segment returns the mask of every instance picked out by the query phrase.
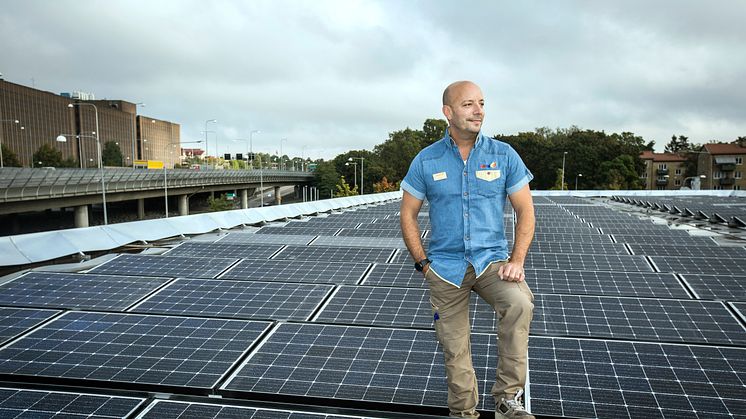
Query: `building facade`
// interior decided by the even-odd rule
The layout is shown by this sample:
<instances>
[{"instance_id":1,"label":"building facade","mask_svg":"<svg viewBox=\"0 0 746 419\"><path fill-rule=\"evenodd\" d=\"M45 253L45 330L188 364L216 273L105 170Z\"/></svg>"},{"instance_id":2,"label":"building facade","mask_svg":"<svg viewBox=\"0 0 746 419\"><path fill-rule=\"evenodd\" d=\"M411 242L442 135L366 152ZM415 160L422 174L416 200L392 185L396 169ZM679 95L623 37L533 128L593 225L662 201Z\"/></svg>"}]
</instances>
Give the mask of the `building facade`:
<instances>
[{"instance_id":1,"label":"building facade","mask_svg":"<svg viewBox=\"0 0 746 419\"><path fill-rule=\"evenodd\" d=\"M746 166L743 164L746 159L746 147L742 144L705 144L698 153L698 174L706 176L703 182L707 189L726 190L746 190L746 179L744 179L744 172L746 172Z\"/></svg>"},{"instance_id":2,"label":"building facade","mask_svg":"<svg viewBox=\"0 0 746 419\"><path fill-rule=\"evenodd\" d=\"M23 167L43 166L45 162L33 162L32 156L45 143L60 151L64 159L73 159L81 168L98 167L98 154L96 142L96 114L98 114L98 137L102 147L108 142L114 142L122 152L121 166L132 166L137 159L164 160L169 168L179 161L178 145L180 128L178 124L137 115L137 106L133 103L121 100L81 100L0 80L0 121L0 143L15 154ZM177 146L171 153L166 147L169 142L176 142ZM141 120L158 121L146 127L141 127ZM63 142L56 141L61 134L68 140ZM153 146L143 145L149 136Z\"/></svg>"},{"instance_id":3,"label":"building facade","mask_svg":"<svg viewBox=\"0 0 746 419\"><path fill-rule=\"evenodd\" d=\"M640 156L644 163L645 167L644 171L640 177L643 182L646 190L677 190L683 187L690 187L689 181L693 180L686 177L686 157L675 153L655 153L651 151L644 151Z\"/></svg>"}]
</instances>

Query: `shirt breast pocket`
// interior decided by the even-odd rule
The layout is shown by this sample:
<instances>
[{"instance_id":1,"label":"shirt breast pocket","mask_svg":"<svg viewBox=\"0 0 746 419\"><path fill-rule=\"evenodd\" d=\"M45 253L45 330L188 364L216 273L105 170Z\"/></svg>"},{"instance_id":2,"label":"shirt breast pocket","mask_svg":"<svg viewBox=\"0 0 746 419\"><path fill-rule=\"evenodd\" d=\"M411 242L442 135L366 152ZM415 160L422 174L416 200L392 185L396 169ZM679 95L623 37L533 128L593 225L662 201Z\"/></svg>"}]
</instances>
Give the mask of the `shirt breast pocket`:
<instances>
[{"instance_id":1,"label":"shirt breast pocket","mask_svg":"<svg viewBox=\"0 0 746 419\"><path fill-rule=\"evenodd\" d=\"M505 180L503 176L503 172L499 169L491 169L487 170L477 170L475 174L478 194L484 196L493 197L505 191Z\"/></svg>"},{"instance_id":2,"label":"shirt breast pocket","mask_svg":"<svg viewBox=\"0 0 746 419\"><path fill-rule=\"evenodd\" d=\"M449 171L441 165L437 164L434 162L426 162L424 167L428 192L432 197L441 197L458 195L460 187L459 180L453 171Z\"/></svg>"}]
</instances>

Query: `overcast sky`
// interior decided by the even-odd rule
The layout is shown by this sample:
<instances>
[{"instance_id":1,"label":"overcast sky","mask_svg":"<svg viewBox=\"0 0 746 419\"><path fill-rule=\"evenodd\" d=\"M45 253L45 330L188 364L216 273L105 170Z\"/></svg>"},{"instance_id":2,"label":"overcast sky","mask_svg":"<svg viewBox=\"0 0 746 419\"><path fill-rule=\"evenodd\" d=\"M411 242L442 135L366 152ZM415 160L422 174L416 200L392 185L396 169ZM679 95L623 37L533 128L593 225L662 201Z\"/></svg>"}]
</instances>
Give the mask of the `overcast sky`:
<instances>
[{"instance_id":1,"label":"overcast sky","mask_svg":"<svg viewBox=\"0 0 746 419\"><path fill-rule=\"evenodd\" d=\"M470 79L482 86L486 100L485 134L510 134L542 127L579 127L610 132L630 131L656 143L660 152L672 134L689 136L690 141L732 140L746 132L746 0L698 1L677 0L559 1L352 1L262 1L4 0L0 9L0 72L6 80L57 93L78 90L94 93L96 97L147 103L138 113L182 124L182 141L200 140L206 119L215 118L220 153L246 150L246 143L229 140L248 137L254 129L254 151L275 153L282 142L284 154L329 158L351 149L369 149L388 138L388 133L408 127L419 129L426 118L441 118L440 101L443 88L453 80ZM215 138L210 134L210 153L214 153Z\"/></svg>"}]
</instances>

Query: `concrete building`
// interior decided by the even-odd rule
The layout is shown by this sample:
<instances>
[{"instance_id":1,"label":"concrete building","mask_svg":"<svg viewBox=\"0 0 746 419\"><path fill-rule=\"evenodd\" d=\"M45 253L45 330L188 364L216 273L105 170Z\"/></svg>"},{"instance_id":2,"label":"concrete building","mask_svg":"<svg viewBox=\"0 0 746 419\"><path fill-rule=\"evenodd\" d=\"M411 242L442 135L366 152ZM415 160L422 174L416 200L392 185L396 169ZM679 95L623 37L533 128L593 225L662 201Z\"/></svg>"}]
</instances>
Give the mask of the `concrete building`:
<instances>
[{"instance_id":1,"label":"concrete building","mask_svg":"<svg viewBox=\"0 0 746 419\"><path fill-rule=\"evenodd\" d=\"M674 153L656 153L645 150L640 156L646 166L641 176L646 190L677 190L684 186L689 186L685 181L686 165L687 157Z\"/></svg>"},{"instance_id":2,"label":"concrete building","mask_svg":"<svg viewBox=\"0 0 746 419\"><path fill-rule=\"evenodd\" d=\"M73 159L79 167L98 167L98 154L96 144L96 110L98 114L99 130L98 134L102 147L108 142L113 142L119 146L123 156L121 166L132 166L133 162L140 159L165 160L169 168L180 159L177 147L170 154L167 149L169 142L178 142L180 138L180 126L174 123L137 115L137 106L133 103L121 100L78 100L72 96L92 98L93 94L65 96L24 86L0 79L0 122L0 142L17 156L22 166L33 167L32 157L42 144L48 144L60 151L65 159ZM60 134L68 137L66 142L55 141ZM83 104L70 107L74 102ZM143 146L147 138L151 143Z\"/></svg>"},{"instance_id":3,"label":"concrete building","mask_svg":"<svg viewBox=\"0 0 746 419\"><path fill-rule=\"evenodd\" d=\"M746 190L746 181L744 177L746 154L746 146L743 144L705 144L698 153L698 174L707 176L703 181L703 187L708 189L723 190Z\"/></svg>"}]
</instances>

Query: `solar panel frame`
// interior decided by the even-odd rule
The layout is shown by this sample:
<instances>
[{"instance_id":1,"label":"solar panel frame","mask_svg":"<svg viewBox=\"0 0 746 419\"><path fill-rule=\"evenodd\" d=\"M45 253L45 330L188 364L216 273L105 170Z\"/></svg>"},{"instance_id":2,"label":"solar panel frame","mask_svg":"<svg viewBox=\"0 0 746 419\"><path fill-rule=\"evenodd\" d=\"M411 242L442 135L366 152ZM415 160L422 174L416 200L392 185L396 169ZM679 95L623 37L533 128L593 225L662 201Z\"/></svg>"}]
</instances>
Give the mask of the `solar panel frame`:
<instances>
[{"instance_id":1,"label":"solar panel frame","mask_svg":"<svg viewBox=\"0 0 746 419\"><path fill-rule=\"evenodd\" d=\"M281 409L210 403L202 403L173 400L156 400L134 419L192 418L236 419L240 418L253 419L356 419L374 418L370 416L354 416Z\"/></svg>"},{"instance_id":2,"label":"solar panel frame","mask_svg":"<svg viewBox=\"0 0 746 419\"><path fill-rule=\"evenodd\" d=\"M171 256L194 257L209 257L213 256L227 258L247 258L262 259L269 258L284 246L277 244L272 245L268 244L256 244L244 243L240 244L218 243L207 243L185 242L167 251L164 255Z\"/></svg>"},{"instance_id":3,"label":"solar panel frame","mask_svg":"<svg viewBox=\"0 0 746 419\"><path fill-rule=\"evenodd\" d=\"M178 277L201 278L213 278L237 262L239 259L214 257L202 258L175 256L165 256L134 254L120 254L120 255L88 271L88 273L131 276L146 276L174 278Z\"/></svg>"},{"instance_id":4,"label":"solar panel frame","mask_svg":"<svg viewBox=\"0 0 746 419\"><path fill-rule=\"evenodd\" d=\"M732 259L724 258L715 260L711 258L701 257L647 256L659 272L670 272L684 274L707 274L739 276L746 275L746 263L740 259Z\"/></svg>"},{"instance_id":5,"label":"solar panel frame","mask_svg":"<svg viewBox=\"0 0 746 419\"><path fill-rule=\"evenodd\" d=\"M386 262L393 254L396 249L384 248L340 247L323 246L287 246L274 256L271 260L320 260L344 262L351 261Z\"/></svg>"},{"instance_id":6,"label":"solar panel frame","mask_svg":"<svg viewBox=\"0 0 746 419\"><path fill-rule=\"evenodd\" d=\"M328 236L318 236L315 240L308 245L310 246L350 247L364 247L371 248L375 247L379 248L398 249L404 249L407 247L401 238L387 238L383 237L379 238L357 237L347 236L336 236L332 237Z\"/></svg>"},{"instance_id":7,"label":"solar panel frame","mask_svg":"<svg viewBox=\"0 0 746 419\"><path fill-rule=\"evenodd\" d=\"M307 321L333 289L332 285L267 282L256 281L251 283L251 287L247 287L245 281L231 280L197 279L177 279L129 310L129 312L171 315L179 315L257 320L288 320Z\"/></svg>"},{"instance_id":8,"label":"solar panel frame","mask_svg":"<svg viewBox=\"0 0 746 419\"><path fill-rule=\"evenodd\" d=\"M370 263L364 262L329 262L322 260L311 261L261 260L244 259L220 275L218 279L230 279L250 281L303 282L317 284L329 283L334 284L354 284L359 282L370 267Z\"/></svg>"},{"instance_id":9,"label":"solar panel frame","mask_svg":"<svg viewBox=\"0 0 746 419\"><path fill-rule=\"evenodd\" d=\"M540 269L577 270L594 271L623 271L654 272L652 268L645 257L632 255L620 255L598 254L593 255L571 254L529 252L526 259L525 264L525 268Z\"/></svg>"},{"instance_id":10,"label":"solar panel frame","mask_svg":"<svg viewBox=\"0 0 746 419\"><path fill-rule=\"evenodd\" d=\"M246 243L253 244L276 244L287 245L291 244L298 245L307 245L318 236L312 235L289 235L285 234L281 235L245 233L228 232L215 242L219 244L242 244Z\"/></svg>"},{"instance_id":11,"label":"solar panel frame","mask_svg":"<svg viewBox=\"0 0 746 419\"><path fill-rule=\"evenodd\" d=\"M680 274L682 279L695 294L697 298L733 301L746 301L746 275L730 275L684 274Z\"/></svg>"},{"instance_id":12,"label":"solar panel frame","mask_svg":"<svg viewBox=\"0 0 746 419\"><path fill-rule=\"evenodd\" d=\"M653 256L699 257L721 258L742 259L746 259L746 248L734 246L719 246L715 245L707 246L651 245L653 244L627 244L634 254Z\"/></svg>"},{"instance_id":13,"label":"solar panel frame","mask_svg":"<svg viewBox=\"0 0 746 419\"><path fill-rule=\"evenodd\" d=\"M260 337L271 323L266 322L132 314L70 311L0 349L0 376L11 374L16 378L26 377L37 382L41 377L72 380L92 380L98 383L121 383L158 386L178 387L187 392L213 388L220 380L247 351L252 342Z\"/></svg>"},{"instance_id":14,"label":"solar panel frame","mask_svg":"<svg viewBox=\"0 0 746 419\"><path fill-rule=\"evenodd\" d=\"M117 419L127 417L135 412L139 407L145 403L146 398L99 394L68 392L70 391L50 391L34 389L19 389L0 387L0 415L7 418L53 418L66 418L85 417L108 419Z\"/></svg>"},{"instance_id":15,"label":"solar panel frame","mask_svg":"<svg viewBox=\"0 0 746 419\"><path fill-rule=\"evenodd\" d=\"M27 273L0 286L0 305L8 306L74 309L123 310L145 297L169 281L168 278L66 273L42 272L37 271Z\"/></svg>"},{"instance_id":16,"label":"solar panel frame","mask_svg":"<svg viewBox=\"0 0 746 419\"><path fill-rule=\"evenodd\" d=\"M597 271L542 269L535 269L527 268L525 271L526 279L534 293L584 295L599 295L645 297L668 298L692 298L688 291L679 281L676 275L669 273L639 272L607 271Z\"/></svg>"}]
</instances>

